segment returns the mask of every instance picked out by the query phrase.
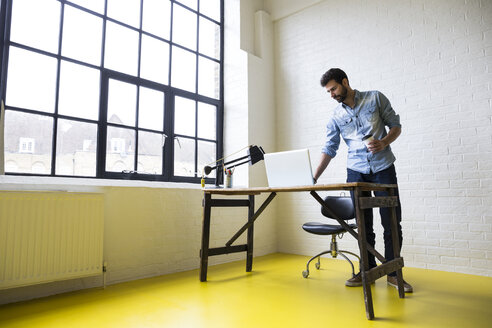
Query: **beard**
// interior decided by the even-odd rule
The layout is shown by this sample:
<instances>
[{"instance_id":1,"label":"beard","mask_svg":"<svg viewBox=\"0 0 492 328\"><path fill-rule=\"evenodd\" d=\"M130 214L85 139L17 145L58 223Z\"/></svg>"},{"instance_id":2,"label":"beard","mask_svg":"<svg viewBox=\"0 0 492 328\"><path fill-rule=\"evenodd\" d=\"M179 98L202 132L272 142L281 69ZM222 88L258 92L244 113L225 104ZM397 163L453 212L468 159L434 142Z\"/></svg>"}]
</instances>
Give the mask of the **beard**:
<instances>
[{"instance_id":1,"label":"beard","mask_svg":"<svg viewBox=\"0 0 492 328\"><path fill-rule=\"evenodd\" d=\"M346 88L342 85L340 85L341 89L341 90L340 94L335 96L334 98L337 102L341 103L342 102L346 99L347 95L347 88Z\"/></svg>"}]
</instances>

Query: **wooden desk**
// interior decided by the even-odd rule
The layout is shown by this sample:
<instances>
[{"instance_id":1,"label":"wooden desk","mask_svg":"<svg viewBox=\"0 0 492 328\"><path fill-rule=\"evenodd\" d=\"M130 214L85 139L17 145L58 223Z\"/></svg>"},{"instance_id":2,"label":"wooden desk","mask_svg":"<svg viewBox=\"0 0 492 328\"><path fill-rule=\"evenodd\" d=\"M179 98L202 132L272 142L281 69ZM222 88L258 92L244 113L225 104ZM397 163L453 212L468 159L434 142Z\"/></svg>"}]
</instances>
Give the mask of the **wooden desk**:
<instances>
[{"instance_id":1,"label":"wooden desk","mask_svg":"<svg viewBox=\"0 0 492 328\"><path fill-rule=\"evenodd\" d=\"M255 221L275 197L278 192L309 192L313 198L345 228L358 241L361 263L360 262L364 298L367 318L372 320L374 316L372 297L370 286L372 282L396 270L397 276L399 297L404 298L402 267L404 266L403 259L400 255L399 239L397 233L397 221L395 208L398 204L398 198L395 194L396 184L380 184L356 182L352 183L332 184L296 187L274 188L244 188L222 189L204 189L202 242L200 254L200 281L205 282L207 278L208 257L225 254L240 252L246 252L246 272L252 271L253 255L253 230ZM364 220L364 209L375 207L391 207L391 224L393 244L395 259L388 261L370 245L367 243ZM223 247L209 248L211 212L211 207L249 207L247 221L229 241ZM357 226L358 232L350 228L344 220L339 219L326 207L322 198L318 195L317 191L338 191L341 190L352 191L354 195ZM367 251L371 252L383 264L369 270ZM386 191L388 196L368 197L362 197L362 191ZM255 212L255 196L263 193L271 193ZM246 231L247 229L247 243L242 245L232 245L237 238ZM246 199L212 198L213 195L242 195L249 197Z\"/></svg>"}]
</instances>

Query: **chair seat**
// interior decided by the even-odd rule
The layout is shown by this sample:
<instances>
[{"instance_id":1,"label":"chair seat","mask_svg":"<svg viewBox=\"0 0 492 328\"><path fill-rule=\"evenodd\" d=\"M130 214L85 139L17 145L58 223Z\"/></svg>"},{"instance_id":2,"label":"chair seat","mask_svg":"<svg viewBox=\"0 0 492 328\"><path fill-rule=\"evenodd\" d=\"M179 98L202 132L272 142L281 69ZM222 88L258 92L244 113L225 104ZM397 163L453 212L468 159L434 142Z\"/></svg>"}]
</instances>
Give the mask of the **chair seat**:
<instances>
[{"instance_id":1,"label":"chair seat","mask_svg":"<svg viewBox=\"0 0 492 328\"><path fill-rule=\"evenodd\" d=\"M342 233L347 231L340 225L333 225L316 222L310 222L303 224L302 228L306 231L313 234L322 235L329 235ZM357 228L357 224L350 224L348 225L352 228Z\"/></svg>"}]
</instances>

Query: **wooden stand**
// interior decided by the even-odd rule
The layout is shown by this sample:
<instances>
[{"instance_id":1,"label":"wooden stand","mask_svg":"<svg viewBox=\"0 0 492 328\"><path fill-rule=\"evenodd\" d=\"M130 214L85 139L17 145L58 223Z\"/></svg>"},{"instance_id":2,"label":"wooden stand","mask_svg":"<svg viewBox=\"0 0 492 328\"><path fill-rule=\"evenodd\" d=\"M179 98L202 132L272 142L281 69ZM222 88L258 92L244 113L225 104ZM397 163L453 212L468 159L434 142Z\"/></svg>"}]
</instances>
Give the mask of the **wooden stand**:
<instances>
[{"instance_id":1,"label":"wooden stand","mask_svg":"<svg viewBox=\"0 0 492 328\"><path fill-rule=\"evenodd\" d=\"M247 188L225 189L204 189L202 244L200 254L200 281L205 282L207 279L208 257L225 254L240 252L246 252L246 272L252 271L253 257L253 231L255 221L275 197L278 192L310 192L311 196L323 206L358 242L361 259L360 263L364 298L367 318L372 320L374 316L372 297L370 286L372 282L396 270L397 277L399 297L404 298L403 278L402 269L404 265L403 259L400 254L399 240L397 230L397 221L395 208L398 204L398 197L394 195L397 185L356 182L350 183L278 188ZM395 259L388 261L370 245L367 243L365 231L364 208L386 207L391 208L391 225L394 253ZM223 247L209 248L211 212L211 207L248 207L248 220L229 241ZM355 201L355 207L358 232L351 229L345 221L336 217L324 203L323 199L318 195L317 191L335 191L344 190L353 192ZM373 269L369 269L367 251L371 252L382 264ZM255 213L255 196L263 193L271 193ZM212 199L213 194L218 195L246 195L249 199ZM365 197L361 196L363 191L385 191L389 196ZM243 234L247 229L247 244L231 246L239 236Z\"/></svg>"}]
</instances>

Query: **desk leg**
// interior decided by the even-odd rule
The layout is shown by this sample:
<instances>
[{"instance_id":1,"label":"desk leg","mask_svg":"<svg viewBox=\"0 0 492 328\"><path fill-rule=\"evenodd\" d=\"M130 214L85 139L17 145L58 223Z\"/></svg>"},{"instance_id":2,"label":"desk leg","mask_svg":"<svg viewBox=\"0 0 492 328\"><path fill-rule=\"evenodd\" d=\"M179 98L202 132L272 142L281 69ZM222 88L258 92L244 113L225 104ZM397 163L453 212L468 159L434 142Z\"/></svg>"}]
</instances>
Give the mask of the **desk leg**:
<instances>
[{"instance_id":1,"label":"desk leg","mask_svg":"<svg viewBox=\"0 0 492 328\"><path fill-rule=\"evenodd\" d=\"M246 272L250 272L252 271L253 259L253 251L254 229L254 225L255 203L254 204L255 196L253 195L249 195L248 219L248 222L252 224L248 227L247 234L247 251L246 268Z\"/></svg>"},{"instance_id":2,"label":"desk leg","mask_svg":"<svg viewBox=\"0 0 492 328\"><path fill-rule=\"evenodd\" d=\"M358 241L360 252L360 258L361 262L360 264L363 289L365 305L366 309L366 315L369 320L374 319L374 314L371 288L370 284L367 279L366 273L369 269L368 257L367 252L367 244L365 226L364 211L360 208L359 199L362 195L362 191L358 188L355 188L354 193L356 216L357 223L358 229Z\"/></svg>"},{"instance_id":3,"label":"desk leg","mask_svg":"<svg viewBox=\"0 0 492 328\"><path fill-rule=\"evenodd\" d=\"M391 219L391 232L392 236L393 250L394 258L400 258L400 249L398 231L397 223L396 208L392 207L390 211ZM397 277L399 297L404 298L405 296L403 282L403 277L402 270L401 268L396 271ZM390 188L388 191L389 196L394 196L395 192L393 188Z\"/></svg>"},{"instance_id":4,"label":"desk leg","mask_svg":"<svg viewBox=\"0 0 492 328\"><path fill-rule=\"evenodd\" d=\"M211 207L211 194L204 193L203 208L204 206L203 212L202 235L202 241L200 255L201 260L200 261L200 281L204 283L207 279L208 260L209 248L210 229Z\"/></svg>"}]
</instances>

